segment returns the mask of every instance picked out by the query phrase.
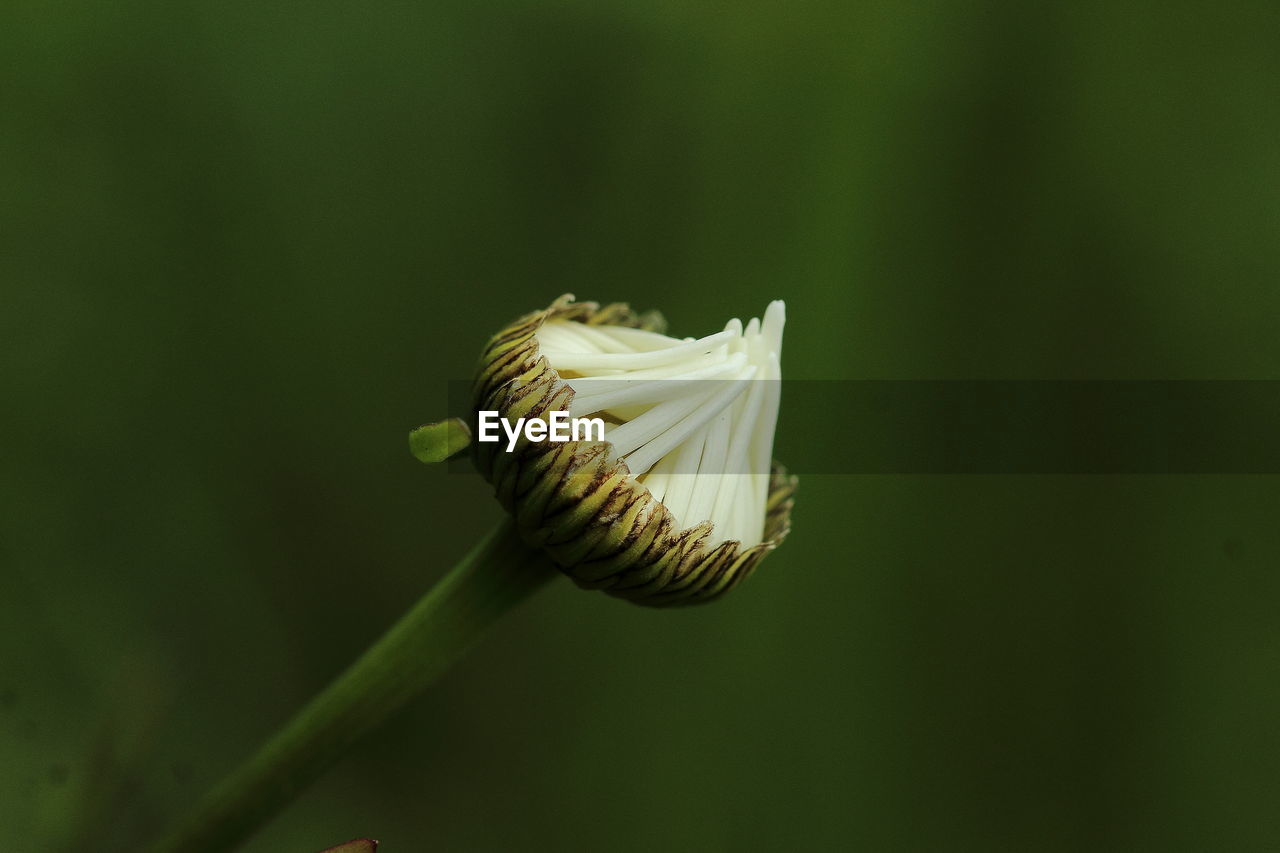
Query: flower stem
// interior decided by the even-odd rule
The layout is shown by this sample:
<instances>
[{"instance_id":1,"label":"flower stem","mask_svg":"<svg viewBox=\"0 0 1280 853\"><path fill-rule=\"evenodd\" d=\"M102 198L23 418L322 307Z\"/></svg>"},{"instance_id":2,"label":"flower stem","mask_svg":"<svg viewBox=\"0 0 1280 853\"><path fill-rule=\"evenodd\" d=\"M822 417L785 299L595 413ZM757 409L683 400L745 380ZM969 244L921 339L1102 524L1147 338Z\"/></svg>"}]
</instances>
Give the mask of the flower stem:
<instances>
[{"instance_id":1,"label":"flower stem","mask_svg":"<svg viewBox=\"0 0 1280 853\"><path fill-rule=\"evenodd\" d=\"M510 519L488 535L374 645L280 729L257 753L222 782L151 851L155 853L201 853L226 850L244 840L295 797L364 734L379 725L427 687L491 624L557 573L542 553L527 548L519 539Z\"/></svg>"}]
</instances>

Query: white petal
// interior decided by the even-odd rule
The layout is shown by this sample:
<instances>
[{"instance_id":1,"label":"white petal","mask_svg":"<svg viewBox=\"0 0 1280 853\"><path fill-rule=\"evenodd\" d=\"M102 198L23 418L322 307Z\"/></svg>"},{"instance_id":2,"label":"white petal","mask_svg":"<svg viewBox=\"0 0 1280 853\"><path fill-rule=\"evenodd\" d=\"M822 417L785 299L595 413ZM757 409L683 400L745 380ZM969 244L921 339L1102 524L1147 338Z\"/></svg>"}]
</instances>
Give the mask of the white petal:
<instances>
[{"instance_id":1,"label":"white petal","mask_svg":"<svg viewBox=\"0 0 1280 853\"><path fill-rule=\"evenodd\" d=\"M553 368L562 371L575 394L570 414L575 417L605 414L618 423L606 429L606 440L656 499L661 500L680 525L688 527L710 520L713 525L711 546L732 539L747 547L762 541L773 442L780 401L780 353L785 316L784 303L772 301L761 319L729 320L723 331L700 339L678 339L643 330L611 326L590 326L560 319L545 323L538 333L541 351Z\"/></svg>"}]
</instances>

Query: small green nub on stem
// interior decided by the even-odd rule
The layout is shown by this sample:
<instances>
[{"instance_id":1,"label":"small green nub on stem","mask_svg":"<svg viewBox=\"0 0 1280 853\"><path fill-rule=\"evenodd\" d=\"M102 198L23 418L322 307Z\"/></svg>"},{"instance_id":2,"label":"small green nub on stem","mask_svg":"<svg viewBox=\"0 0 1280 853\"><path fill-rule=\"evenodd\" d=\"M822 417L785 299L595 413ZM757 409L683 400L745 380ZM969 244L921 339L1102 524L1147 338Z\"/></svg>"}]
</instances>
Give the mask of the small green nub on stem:
<instances>
[{"instance_id":1,"label":"small green nub on stem","mask_svg":"<svg viewBox=\"0 0 1280 853\"><path fill-rule=\"evenodd\" d=\"M471 438L470 428L460 419L452 418L447 420L422 426L412 431L409 436L409 444L411 453L422 462L430 464L444 461L460 452L470 444Z\"/></svg>"},{"instance_id":2,"label":"small green nub on stem","mask_svg":"<svg viewBox=\"0 0 1280 853\"><path fill-rule=\"evenodd\" d=\"M357 739L387 719L432 683L490 624L559 573L544 555L525 546L508 519L469 553L371 648L279 730L257 753L222 782L195 809L152 849L153 853L212 853L233 848L279 811L348 749Z\"/></svg>"}]
</instances>

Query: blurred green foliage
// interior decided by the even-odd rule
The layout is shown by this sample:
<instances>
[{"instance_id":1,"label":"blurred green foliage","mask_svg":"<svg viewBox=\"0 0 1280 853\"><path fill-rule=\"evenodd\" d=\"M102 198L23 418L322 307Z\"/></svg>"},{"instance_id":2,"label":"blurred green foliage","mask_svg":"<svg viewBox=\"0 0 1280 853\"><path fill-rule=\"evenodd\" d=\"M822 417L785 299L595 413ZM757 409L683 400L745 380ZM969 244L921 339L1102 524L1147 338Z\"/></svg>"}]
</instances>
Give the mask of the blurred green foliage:
<instances>
[{"instance_id":1,"label":"blurred green foliage","mask_svg":"<svg viewBox=\"0 0 1280 853\"><path fill-rule=\"evenodd\" d=\"M699 333L788 300L787 376L811 378L1280 378L1280 58L1276 4L927 2L679 3L663 0L466 3L5 2L0 15L0 839L9 850L119 850L195 799L407 608L500 514L479 478L422 466L405 451L407 429L446 416L446 380L465 377L488 333L563 292L662 309L677 334ZM806 477L791 539L741 591L709 609L653 613L559 583L506 621L438 687L301 798L246 849L303 852L367 834L388 850L1259 849L1280 845L1279 483L1268 477ZM787 441L838 442L838 425L788 422Z\"/></svg>"}]
</instances>

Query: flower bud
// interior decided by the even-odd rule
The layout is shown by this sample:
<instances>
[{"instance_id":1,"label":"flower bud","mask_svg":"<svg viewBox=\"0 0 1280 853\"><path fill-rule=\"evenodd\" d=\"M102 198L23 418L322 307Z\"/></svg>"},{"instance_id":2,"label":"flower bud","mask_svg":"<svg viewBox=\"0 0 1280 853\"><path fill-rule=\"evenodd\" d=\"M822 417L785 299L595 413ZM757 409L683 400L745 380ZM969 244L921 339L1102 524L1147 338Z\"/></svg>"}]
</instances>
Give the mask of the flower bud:
<instances>
[{"instance_id":1,"label":"flower bud","mask_svg":"<svg viewBox=\"0 0 1280 853\"><path fill-rule=\"evenodd\" d=\"M606 419L605 441L531 439L527 433L472 444L476 463L528 543L544 550L578 585L653 607L710 601L738 585L787 536L796 480L770 458L780 393L781 301L771 304L762 323L731 321L723 332L699 340L666 338L660 314L635 315L625 304L576 303L566 294L546 309L523 316L494 336L483 351L473 389L476 412L495 412L509 423L550 420L552 411Z\"/></svg>"}]
</instances>

